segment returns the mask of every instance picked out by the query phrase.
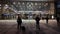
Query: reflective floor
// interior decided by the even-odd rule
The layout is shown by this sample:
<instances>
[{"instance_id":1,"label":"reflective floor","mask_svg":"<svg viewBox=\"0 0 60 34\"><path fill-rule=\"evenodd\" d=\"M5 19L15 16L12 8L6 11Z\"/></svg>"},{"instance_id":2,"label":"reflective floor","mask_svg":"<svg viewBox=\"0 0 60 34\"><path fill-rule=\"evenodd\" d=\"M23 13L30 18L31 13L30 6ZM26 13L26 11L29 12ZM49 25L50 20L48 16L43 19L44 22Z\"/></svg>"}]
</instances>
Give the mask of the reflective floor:
<instances>
[{"instance_id":1,"label":"reflective floor","mask_svg":"<svg viewBox=\"0 0 60 34\"><path fill-rule=\"evenodd\" d=\"M49 22L50 23L46 24L46 20L41 20L39 26L40 24L39 29L36 25L35 20L23 20L23 22L21 26L24 26L25 27L25 31L24 31L21 29L17 29L17 24L16 20L0 20L0 34L60 34L60 28L59 30L60 25L59 22L58 24L56 20L49 20Z\"/></svg>"}]
</instances>

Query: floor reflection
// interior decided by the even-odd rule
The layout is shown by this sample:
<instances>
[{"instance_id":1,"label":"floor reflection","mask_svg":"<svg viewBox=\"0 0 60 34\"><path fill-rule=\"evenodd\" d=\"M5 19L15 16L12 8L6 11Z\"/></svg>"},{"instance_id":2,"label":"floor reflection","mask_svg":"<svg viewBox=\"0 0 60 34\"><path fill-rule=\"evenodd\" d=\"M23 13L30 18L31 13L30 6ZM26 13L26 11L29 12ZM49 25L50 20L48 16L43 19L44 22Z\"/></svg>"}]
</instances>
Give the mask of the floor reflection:
<instances>
[{"instance_id":1,"label":"floor reflection","mask_svg":"<svg viewBox=\"0 0 60 34\"><path fill-rule=\"evenodd\" d=\"M60 22L57 22L58 30L60 33Z\"/></svg>"},{"instance_id":2,"label":"floor reflection","mask_svg":"<svg viewBox=\"0 0 60 34\"><path fill-rule=\"evenodd\" d=\"M45 34L45 31L44 33L42 29L41 31L40 25L36 25L36 34Z\"/></svg>"},{"instance_id":3,"label":"floor reflection","mask_svg":"<svg viewBox=\"0 0 60 34\"><path fill-rule=\"evenodd\" d=\"M17 28L17 33L15 34L26 34L26 28L23 26L20 27L22 28Z\"/></svg>"}]
</instances>

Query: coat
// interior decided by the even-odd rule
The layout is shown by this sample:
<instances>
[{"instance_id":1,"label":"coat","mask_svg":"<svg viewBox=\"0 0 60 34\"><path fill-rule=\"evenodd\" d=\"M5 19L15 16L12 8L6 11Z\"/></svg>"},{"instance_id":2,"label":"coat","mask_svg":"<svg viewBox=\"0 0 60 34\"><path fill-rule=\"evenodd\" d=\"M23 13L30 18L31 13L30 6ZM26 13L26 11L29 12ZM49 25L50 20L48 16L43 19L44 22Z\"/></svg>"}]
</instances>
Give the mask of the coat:
<instances>
[{"instance_id":1,"label":"coat","mask_svg":"<svg viewBox=\"0 0 60 34\"><path fill-rule=\"evenodd\" d=\"M23 23L22 22L22 19L18 17L17 22L19 24Z\"/></svg>"},{"instance_id":2,"label":"coat","mask_svg":"<svg viewBox=\"0 0 60 34\"><path fill-rule=\"evenodd\" d=\"M40 21L40 18L38 17L35 18L36 21Z\"/></svg>"}]
</instances>

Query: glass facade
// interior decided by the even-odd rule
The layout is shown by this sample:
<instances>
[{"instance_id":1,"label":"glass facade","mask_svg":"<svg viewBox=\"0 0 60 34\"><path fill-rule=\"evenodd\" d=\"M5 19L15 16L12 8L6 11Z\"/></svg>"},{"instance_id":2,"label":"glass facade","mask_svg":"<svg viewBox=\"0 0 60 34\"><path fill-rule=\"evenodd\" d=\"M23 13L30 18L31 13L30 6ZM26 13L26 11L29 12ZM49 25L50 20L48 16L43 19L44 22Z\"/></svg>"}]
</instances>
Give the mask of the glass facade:
<instances>
[{"instance_id":1,"label":"glass facade","mask_svg":"<svg viewBox=\"0 0 60 34\"><path fill-rule=\"evenodd\" d=\"M52 16L54 13L54 3L52 2L45 2L33 1L17 1L19 2L14 2L11 4L5 4L5 6L3 8L3 13L5 17L3 18L6 19L16 19L17 17L18 12L20 14L21 14L23 19L34 19L37 14L40 15L40 13L42 18L46 17L46 14L49 14L52 18ZM0 6L1 8L1 3Z\"/></svg>"},{"instance_id":2,"label":"glass facade","mask_svg":"<svg viewBox=\"0 0 60 34\"><path fill-rule=\"evenodd\" d=\"M49 8L50 6L48 2L13 2L13 5L15 5L18 11L38 11L49 10Z\"/></svg>"}]
</instances>

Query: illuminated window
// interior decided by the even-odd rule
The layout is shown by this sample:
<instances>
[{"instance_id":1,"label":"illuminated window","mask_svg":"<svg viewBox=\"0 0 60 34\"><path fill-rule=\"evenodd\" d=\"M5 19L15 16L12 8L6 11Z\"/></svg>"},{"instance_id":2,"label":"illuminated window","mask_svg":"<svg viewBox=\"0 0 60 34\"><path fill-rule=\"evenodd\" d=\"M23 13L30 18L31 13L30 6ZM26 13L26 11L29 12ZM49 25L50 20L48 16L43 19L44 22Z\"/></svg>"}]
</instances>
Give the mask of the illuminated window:
<instances>
[{"instance_id":1,"label":"illuminated window","mask_svg":"<svg viewBox=\"0 0 60 34\"><path fill-rule=\"evenodd\" d=\"M26 10L31 11L29 10L33 11L31 10L35 11L39 11L48 10L49 8L48 3L44 2L17 2L19 3L13 2L15 5L18 11L19 10L23 10L28 11Z\"/></svg>"}]
</instances>

